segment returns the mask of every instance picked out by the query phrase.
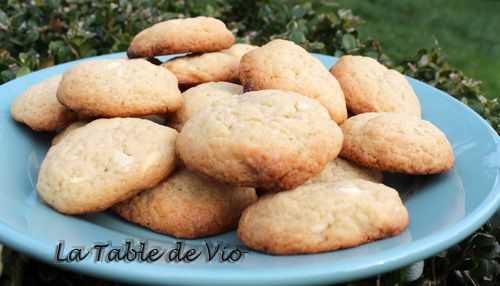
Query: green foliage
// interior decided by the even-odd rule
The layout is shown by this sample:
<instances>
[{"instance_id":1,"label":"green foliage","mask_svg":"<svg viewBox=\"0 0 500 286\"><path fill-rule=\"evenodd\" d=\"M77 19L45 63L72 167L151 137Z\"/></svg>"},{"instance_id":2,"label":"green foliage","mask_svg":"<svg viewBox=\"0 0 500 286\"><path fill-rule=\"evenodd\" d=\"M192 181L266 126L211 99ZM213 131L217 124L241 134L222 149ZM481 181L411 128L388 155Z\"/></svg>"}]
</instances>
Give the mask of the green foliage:
<instances>
[{"instance_id":1,"label":"green foliage","mask_svg":"<svg viewBox=\"0 0 500 286\"><path fill-rule=\"evenodd\" d=\"M500 132L500 103L498 97L490 99L485 96L481 90L481 82L465 76L462 72L454 68L449 65L444 54L437 44L432 50L420 49L414 57L400 63L399 69L406 74L415 78L419 79L447 92L472 108L487 120L497 132Z\"/></svg>"},{"instance_id":2,"label":"green foliage","mask_svg":"<svg viewBox=\"0 0 500 286\"><path fill-rule=\"evenodd\" d=\"M367 24L359 27L360 36L375 35L384 47L384 51L394 59L401 60L416 52L420 48L432 48L434 39L439 39L440 46L446 51L450 63L458 67L468 75L483 80L482 89L490 97L500 97L500 82L498 74L500 70L500 39L497 34L500 29L500 19L498 12L500 8L500 1L440 0L425 1L405 0L370 0L366 1L352 0L334 0L344 7L349 7L357 15L362 17Z\"/></svg>"},{"instance_id":3,"label":"green foliage","mask_svg":"<svg viewBox=\"0 0 500 286\"><path fill-rule=\"evenodd\" d=\"M221 0L205 1L125 1L54 0L50 1L12 1L0 7L0 84L37 69L79 58L125 50L133 36L141 30L154 23L179 16L189 16L206 15L219 17L225 21L241 41L263 44L273 38L286 38L294 41L311 51L337 55L348 54L364 54L386 61L375 41L361 42L355 28L361 20L352 14L350 10L338 9L334 6L306 3L299 5L290 5L283 1L225 1ZM321 10L322 14L314 12Z\"/></svg>"},{"instance_id":4,"label":"green foliage","mask_svg":"<svg viewBox=\"0 0 500 286\"><path fill-rule=\"evenodd\" d=\"M273 38L285 38L295 41L310 51L339 56L345 54L357 54L370 56L407 74L444 90L473 108L490 122L496 130L500 131L500 105L498 101L488 99L482 94L479 82L465 76L462 72L450 67L444 55L437 45L433 50L421 50L414 56L403 61L395 62L388 58L377 41L360 39L357 28L362 20L346 9L342 9L326 1L320 2L267 0L263 1L225 0L192 1L158 0L115 1L65 0L5 0L0 3L0 84L7 81L44 67L84 57L125 50L132 37L142 29L154 23L175 17L205 15L218 17L223 20L238 37L239 41L261 44ZM498 285L500 279L499 254L500 229L489 223L463 242L432 258L425 260L422 276L416 281L408 282L418 265L373 278L348 284L356 285ZM70 273L45 265L15 252L3 249L4 273L0 280L0 285L53 285L56 281L58 285L117 285L78 274Z\"/></svg>"},{"instance_id":5,"label":"green foliage","mask_svg":"<svg viewBox=\"0 0 500 286\"><path fill-rule=\"evenodd\" d=\"M500 132L500 104L497 99L489 99L482 94L479 81L468 78L462 72L450 67L444 55L438 47L431 50L421 50L412 58L403 62L393 63L382 51L380 44L374 40L361 40L356 29L361 20L346 9L339 9L336 5L317 2L306 2L292 5L285 1L243 1L239 0L183 1L160 0L118 1L62 0L38 1L11 1L0 6L0 84L40 68L84 57L125 50L133 36L138 32L151 24L164 20L181 16L209 15L223 19L238 37L240 41L262 44L273 38L286 38L294 41L310 51L339 56L345 54L359 54L373 57L386 64L394 66L409 75L434 85L452 95L470 106L490 122L496 130Z\"/></svg>"}]
</instances>

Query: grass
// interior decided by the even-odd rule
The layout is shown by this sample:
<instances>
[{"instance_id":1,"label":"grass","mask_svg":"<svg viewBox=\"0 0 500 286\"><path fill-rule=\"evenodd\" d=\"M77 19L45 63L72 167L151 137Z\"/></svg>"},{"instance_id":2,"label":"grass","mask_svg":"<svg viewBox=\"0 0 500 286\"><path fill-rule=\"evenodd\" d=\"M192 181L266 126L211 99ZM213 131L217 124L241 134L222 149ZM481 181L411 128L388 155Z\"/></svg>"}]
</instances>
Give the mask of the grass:
<instances>
[{"instance_id":1,"label":"grass","mask_svg":"<svg viewBox=\"0 0 500 286\"><path fill-rule=\"evenodd\" d=\"M450 63L463 71L467 75L482 81L484 91L488 97L500 97L500 1L492 0L480 0L476 1L464 0L442 0L426 1L404 0L335 0L340 6L352 9L355 14L360 16L367 22L360 27L361 38L365 38L369 35L380 40L385 51L389 56L399 59L413 55L419 47L432 47L436 39L450 59Z\"/></svg>"}]
</instances>

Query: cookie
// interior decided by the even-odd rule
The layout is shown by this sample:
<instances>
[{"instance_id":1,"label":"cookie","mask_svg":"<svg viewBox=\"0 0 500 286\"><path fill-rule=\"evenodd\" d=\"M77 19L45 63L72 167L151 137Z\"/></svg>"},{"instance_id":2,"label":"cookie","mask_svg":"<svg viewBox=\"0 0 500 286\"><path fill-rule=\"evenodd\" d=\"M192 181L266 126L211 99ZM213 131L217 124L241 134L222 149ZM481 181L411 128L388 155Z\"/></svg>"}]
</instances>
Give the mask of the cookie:
<instances>
[{"instance_id":1,"label":"cookie","mask_svg":"<svg viewBox=\"0 0 500 286\"><path fill-rule=\"evenodd\" d=\"M239 219L243 210L258 199L254 188L240 188L220 183L209 178L197 175L185 169L178 171L157 186L143 192L129 200L115 205L112 210L127 220L141 225L158 232L181 238L196 238L219 234L236 228Z\"/></svg>"},{"instance_id":2,"label":"cookie","mask_svg":"<svg viewBox=\"0 0 500 286\"><path fill-rule=\"evenodd\" d=\"M179 84L190 86L213 81L226 81L235 82L239 81L239 66L241 57L247 52L256 48L256 46L241 44L234 44L231 48L215 52L200 54L192 54L171 59L161 65L165 67L177 77Z\"/></svg>"},{"instance_id":3,"label":"cookie","mask_svg":"<svg viewBox=\"0 0 500 286\"><path fill-rule=\"evenodd\" d=\"M228 48L234 43L235 39L232 33L228 30L223 22L214 18L201 16L192 18L174 19L158 23L142 31L134 37L127 51L128 58L147 57L152 57L162 55L187 52L198 53L217 51Z\"/></svg>"},{"instance_id":4,"label":"cookie","mask_svg":"<svg viewBox=\"0 0 500 286\"><path fill-rule=\"evenodd\" d=\"M58 87L62 77L58 75L43 81L28 88L23 94L16 98L11 107L11 116L17 121L26 124L32 129L38 131L52 131L63 128L76 119L76 114L67 108L59 102L56 95Z\"/></svg>"},{"instance_id":5,"label":"cookie","mask_svg":"<svg viewBox=\"0 0 500 286\"><path fill-rule=\"evenodd\" d=\"M182 93L184 104L180 109L173 114L171 125L180 131L186 121L202 109L221 99L228 98L232 96L243 92L242 86L237 84L226 82L209 82L207 83L201 84L191 88Z\"/></svg>"},{"instance_id":6,"label":"cookie","mask_svg":"<svg viewBox=\"0 0 500 286\"><path fill-rule=\"evenodd\" d=\"M274 40L261 47L253 50L245 54L242 58L240 65L240 80L246 91L252 90L273 89L277 89L293 91L318 101L328 110L332 119L339 123L343 122L347 117L347 111L344 96L341 88L335 77L331 75L321 62L308 53L306 50L290 41L280 40Z\"/></svg>"},{"instance_id":7,"label":"cookie","mask_svg":"<svg viewBox=\"0 0 500 286\"><path fill-rule=\"evenodd\" d=\"M354 179L361 179L366 180L377 183L381 183L383 180L383 174L379 171L366 168L362 167L344 159L340 158L336 158L328 163L323 170L319 174L312 178L307 181L308 184L313 183L326 183L335 181L339 180Z\"/></svg>"},{"instance_id":8,"label":"cookie","mask_svg":"<svg viewBox=\"0 0 500 286\"><path fill-rule=\"evenodd\" d=\"M175 141L178 133L173 129L147 120L135 118L112 118L95 120L71 132L58 143L50 148L40 168L37 185L37 191L43 201L60 212L68 214L78 214L101 211L110 207L135 195L145 189L153 187L171 173L175 165Z\"/></svg>"},{"instance_id":9,"label":"cookie","mask_svg":"<svg viewBox=\"0 0 500 286\"><path fill-rule=\"evenodd\" d=\"M341 57L331 69L331 73L337 78L344 93L348 109L355 114L370 112L399 112L420 117L421 115L421 107L417 96L407 80L402 74L395 70L387 68L373 59L368 57L347 55Z\"/></svg>"},{"instance_id":10,"label":"cookie","mask_svg":"<svg viewBox=\"0 0 500 286\"><path fill-rule=\"evenodd\" d=\"M327 183L307 184L290 191L264 195L257 202L246 209L243 213L238 225L238 236L243 243L250 248L264 252L281 255L316 253L357 246L361 244L399 234L408 226L408 213L397 192L393 189L382 184L375 183L360 179L352 180L343 180Z\"/></svg>"},{"instance_id":11,"label":"cookie","mask_svg":"<svg viewBox=\"0 0 500 286\"><path fill-rule=\"evenodd\" d=\"M341 156L365 167L377 169L382 171L397 172L409 174L431 174L445 172L453 166L454 159L453 150L445 135L431 123L414 116L400 113L363 113L350 118L341 125L344 135L344 141Z\"/></svg>"},{"instance_id":12,"label":"cookie","mask_svg":"<svg viewBox=\"0 0 500 286\"><path fill-rule=\"evenodd\" d=\"M86 121L76 121L71 124L64 129L55 136L53 138L51 142L51 145L54 145L58 143L65 137L73 131L81 127L85 126L88 122Z\"/></svg>"},{"instance_id":13,"label":"cookie","mask_svg":"<svg viewBox=\"0 0 500 286\"><path fill-rule=\"evenodd\" d=\"M259 47L257 46L248 44L240 43L236 43L229 48L221 51L223 53L234 56L240 60L244 55L250 51L255 49Z\"/></svg>"},{"instance_id":14,"label":"cookie","mask_svg":"<svg viewBox=\"0 0 500 286\"><path fill-rule=\"evenodd\" d=\"M321 171L328 162L336 157L340 150L343 138L340 128L330 118L326 109L316 101L296 93L278 90L264 90L255 92L250 92L220 100L191 117L184 125L176 143L177 151L185 165L190 169L231 184L249 187L261 187L271 190L291 189L303 183Z\"/></svg>"},{"instance_id":15,"label":"cookie","mask_svg":"<svg viewBox=\"0 0 500 286\"><path fill-rule=\"evenodd\" d=\"M93 117L119 117L140 116L163 113L172 112L182 107L182 99L175 76L166 69L152 64L142 59L129 60L123 59L115 59L113 60L94 60L81 63L65 72L57 92L57 97L62 104L84 116Z\"/></svg>"},{"instance_id":16,"label":"cookie","mask_svg":"<svg viewBox=\"0 0 500 286\"><path fill-rule=\"evenodd\" d=\"M86 120L80 120L71 124L64 129L55 136L54 136L52 140L51 145L54 145L61 141L61 140L74 130L75 130L86 125L90 121ZM159 115L147 115L149 116L138 117L140 118L152 121L152 122L163 125L166 123L166 119L163 116Z\"/></svg>"}]
</instances>

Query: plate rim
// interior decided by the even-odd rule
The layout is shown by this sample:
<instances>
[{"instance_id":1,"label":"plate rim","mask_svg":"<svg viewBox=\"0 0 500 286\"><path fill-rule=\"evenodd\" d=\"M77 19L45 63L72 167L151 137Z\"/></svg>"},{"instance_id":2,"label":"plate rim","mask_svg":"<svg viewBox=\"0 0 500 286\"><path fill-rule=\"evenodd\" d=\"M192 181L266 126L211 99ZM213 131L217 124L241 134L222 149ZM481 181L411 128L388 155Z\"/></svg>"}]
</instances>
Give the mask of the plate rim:
<instances>
[{"instance_id":1,"label":"plate rim","mask_svg":"<svg viewBox=\"0 0 500 286\"><path fill-rule=\"evenodd\" d=\"M286 284L319 283L338 283L353 280L352 271L344 272L332 272L328 267L314 268L301 268L301 271L290 271L290 269L273 269L272 273L260 273L256 275L251 271L243 269L224 271L220 269L213 271L205 268L201 269L196 269L197 275L185 275L186 268L166 267L159 276L148 276L148 273L116 273L112 270L116 264L96 264L92 263L68 264L58 264L53 261L53 250L42 242L24 233L15 230L5 224L0 223L0 241L7 246L47 263L65 269L98 277L131 283L142 283L155 284L170 283L185 285L196 283L209 285L216 280L220 284L228 284L237 283L241 284L278 283ZM496 211L500 205L500 177L498 174L489 194L473 211L457 222L441 229L415 242L410 249L404 252L398 250L403 246L397 246L390 250L392 256L384 258L384 263L372 265L357 270L356 275L358 279L387 272L431 256L461 241L485 223ZM479 120L497 146L500 146L500 138L488 122L471 108L449 94L419 80L406 76L411 82L425 86L441 96L445 96L451 104L457 104L477 120ZM124 51L81 59L46 68L33 72L0 85L1 90L11 84L37 76L41 74L86 60L124 56ZM313 53L316 57L331 60L337 58L329 55ZM6 99L0 98L0 105L4 105ZM500 152L495 153L500 161ZM224 272L222 278L220 272Z\"/></svg>"}]
</instances>

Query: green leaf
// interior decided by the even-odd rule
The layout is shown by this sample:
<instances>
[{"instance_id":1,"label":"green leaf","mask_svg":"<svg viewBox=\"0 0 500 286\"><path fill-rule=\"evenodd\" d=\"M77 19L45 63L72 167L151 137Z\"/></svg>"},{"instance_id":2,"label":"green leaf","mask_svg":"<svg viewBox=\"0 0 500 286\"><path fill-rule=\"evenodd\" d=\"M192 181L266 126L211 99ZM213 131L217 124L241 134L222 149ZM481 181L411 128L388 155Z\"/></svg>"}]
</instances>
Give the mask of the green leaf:
<instances>
[{"instance_id":1,"label":"green leaf","mask_svg":"<svg viewBox=\"0 0 500 286\"><path fill-rule=\"evenodd\" d=\"M26 66L22 66L18 71L17 69L16 76L16 77L20 77L31 72L30 68Z\"/></svg>"},{"instance_id":2,"label":"green leaf","mask_svg":"<svg viewBox=\"0 0 500 286\"><path fill-rule=\"evenodd\" d=\"M351 51L357 48L357 44L356 39L353 35L349 34L345 34L342 38L342 46L345 50L350 51Z\"/></svg>"},{"instance_id":3,"label":"green leaf","mask_svg":"<svg viewBox=\"0 0 500 286\"><path fill-rule=\"evenodd\" d=\"M423 54L418 62L418 66L420 67L423 67L427 65L428 63L429 65L429 59L428 55L424 54L424 56Z\"/></svg>"},{"instance_id":4,"label":"green leaf","mask_svg":"<svg viewBox=\"0 0 500 286\"><path fill-rule=\"evenodd\" d=\"M299 44L305 42L306 40L305 36L303 32L298 30L293 30L290 34L288 38L292 41Z\"/></svg>"},{"instance_id":5,"label":"green leaf","mask_svg":"<svg viewBox=\"0 0 500 286\"><path fill-rule=\"evenodd\" d=\"M71 49L65 42L61 40L57 40L57 41L50 42L48 52L55 60L56 63L65 62L70 60L74 58L74 55Z\"/></svg>"},{"instance_id":6,"label":"green leaf","mask_svg":"<svg viewBox=\"0 0 500 286\"><path fill-rule=\"evenodd\" d=\"M484 259L480 259L479 258L477 267L475 268L470 271L471 275L479 281L492 281L496 276L500 274L499 272L498 274L498 264L497 262L493 260ZM481 282L477 284L481 285Z\"/></svg>"},{"instance_id":7,"label":"green leaf","mask_svg":"<svg viewBox=\"0 0 500 286\"><path fill-rule=\"evenodd\" d=\"M412 282L417 280L422 276L424 268L424 261L420 261L413 264L402 269L402 280L405 282Z\"/></svg>"},{"instance_id":8,"label":"green leaf","mask_svg":"<svg viewBox=\"0 0 500 286\"><path fill-rule=\"evenodd\" d=\"M13 71L9 70L2 70L4 71L0 72L0 81L2 82L6 82L16 78L16 74Z\"/></svg>"},{"instance_id":9,"label":"green leaf","mask_svg":"<svg viewBox=\"0 0 500 286\"><path fill-rule=\"evenodd\" d=\"M0 10L0 30L8 30L10 26L10 22L9 18L5 12L1 9Z\"/></svg>"},{"instance_id":10,"label":"green leaf","mask_svg":"<svg viewBox=\"0 0 500 286\"><path fill-rule=\"evenodd\" d=\"M491 246L497 244L496 238L492 235L485 233L477 233L477 234L473 236L472 241L477 247L484 247Z\"/></svg>"},{"instance_id":11,"label":"green leaf","mask_svg":"<svg viewBox=\"0 0 500 286\"><path fill-rule=\"evenodd\" d=\"M299 19L303 18L306 13L306 11L303 7L299 5L295 5L292 9L292 17L295 19Z\"/></svg>"}]
</instances>

